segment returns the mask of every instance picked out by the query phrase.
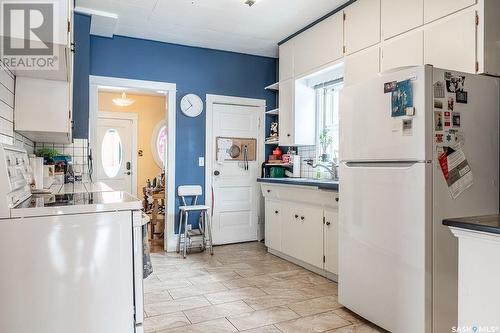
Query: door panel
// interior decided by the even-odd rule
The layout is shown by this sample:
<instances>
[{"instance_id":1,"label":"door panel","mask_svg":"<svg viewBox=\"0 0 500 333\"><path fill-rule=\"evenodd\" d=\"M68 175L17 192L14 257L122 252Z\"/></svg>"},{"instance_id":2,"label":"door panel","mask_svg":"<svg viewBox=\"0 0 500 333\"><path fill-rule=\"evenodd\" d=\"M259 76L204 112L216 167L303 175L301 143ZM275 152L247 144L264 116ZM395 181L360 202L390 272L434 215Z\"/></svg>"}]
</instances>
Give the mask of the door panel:
<instances>
[{"instance_id":1,"label":"door panel","mask_svg":"<svg viewBox=\"0 0 500 333\"><path fill-rule=\"evenodd\" d=\"M293 145L294 141L294 79L290 79L280 83L279 104L280 115L279 118L279 139L280 145Z\"/></svg>"},{"instance_id":2,"label":"door panel","mask_svg":"<svg viewBox=\"0 0 500 333\"><path fill-rule=\"evenodd\" d=\"M424 0L381 0L381 27L382 39L387 39L410 30L423 24L423 20Z\"/></svg>"},{"instance_id":3,"label":"door panel","mask_svg":"<svg viewBox=\"0 0 500 333\"><path fill-rule=\"evenodd\" d=\"M471 73L476 73L476 15L476 11L468 11L432 26L424 31L424 60L426 64L430 64L436 67Z\"/></svg>"},{"instance_id":4,"label":"door panel","mask_svg":"<svg viewBox=\"0 0 500 333\"><path fill-rule=\"evenodd\" d=\"M440 1L432 0L424 0L424 19L425 23L427 23L437 19L453 13L468 6L474 5L477 0L438 0Z\"/></svg>"},{"instance_id":5,"label":"door panel","mask_svg":"<svg viewBox=\"0 0 500 333\"><path fill-rule=\"evenodd\" d=\"M281 222L283 212L282 209L282 205L278 202L270 200L266 200L265 205L265 242L266 246L270 248L278 251L282 251L281 244L282 223Z\"/></svg>"},{"instance_id":6,"label":"door panel","mask_svg":"<svg viewBox=\"0 0 500 333\"><path fill-rule=\"evenodd\" d=\"M383 72L400 67L423 65L423 32L419 32L413 33L407 33L400 38L398 37L392 40L382 47L381 70Z\"/></svg>"},{"instance_id":7,"label":"door panel","mask_svg":"<svg viewBox=\"0 0 500 333\"><path fill-rule=\"evenodd\" d=\"M358 0L347 7L344 11L346 18L344 24L344 31L346 51L347 54L351 54L358 51L380 42L380 0Z\"/></svg>"},{"instance_id":8,"label":"door panel","mask_svg":"<svg viewBox=\"0 0 500 333\"><path fill-rule=\"evenodd\" d=\"M325 258L324 269L327 271L338 275L338 209L329 208L325 210L324 215L325 219L324 232L324 252Z\"/></svg>"},{"instance_id":9,"label":"door panel","mask_svg":"<svg viewBox=\"0 0 500 333\"><path fill-rule=\"evenodd\" d=\"M323 237L323 225L322 221L323 215L323 211L319 207L290 203L283 203L283 213L282 244L282 249L284 253L293 257L320 268L323 268L323 245L321 241ZM300 244L307 244L307 246L300 246Z\"/></svg>"},{"instance_id":10,"label":"door panel","mask_svg":"<svg viewBox=\"0 0 500 333\"><path fill-rule=\"evenodd\" d=\"M380 71L380 50L378 46L362 52L349 56L345 57L345 84L344 86L357 84L368 80L373 78L377 76Z\"/></svg>"},{"instance_id":11,"label":"door panel","mask_svg":"<svg viewBox=\"0 0 500 333\"><path fill-rule=\"evenodd\" d=\"M370 80L363 84L346 87L342 90L340 97L340 159L344 161L361 160L371 161L376 160L429 160L431 156L430 152L426 155L426 144L427 140L426 129L427 117L425 112L428 108L426 100L426 83L427 77L432 78L432 73L425 74L428 67L419 67L385 75L381 78ZM402 117L391 117L391 93L384 94L384 82L401 81L412 78L413 100L416 111L415 115L412 119L413 123L412 135L402 135ZM371 101L368 105L366 101Z\"/></svg>"},{"instance_id":12,"label":"door panel","mask_svg":"<svg viewBox=\"0 0 500 333\"><path fill-rule=\"evenodd\" d=\"M212 174L212 184L214 197L213 204L213 236L215 244L222 244L256 240L257 236L259 204L259 188L255 180L261 174L258 161L249 161L247 171L244 167L244 163L240 161L217 161L215 152L211 160L213 171L218 171L219 175ZM217 137L254 138L258 140L260 127L259 122L259 108L237 105L215 104L213 108L213 147L215 151ZM263 153L258 141L256 157Z\"/></svg>"},{"instance_id":13,"label":"door panel","mask_svg":"<svg viewBox=\"0 0 500 333\"><path fill-rule=\"evenodd\" d=\"M293 78L294 74L294 48L295 38L294 38L279 46L279 81L281 82L285 80Z\"/></svg>"},{"instance_id":14,"label":"door panel","mask_svg":"<svg viewBox=\"0 0 500 333\"><path fill-rule=\"evenodd\" d=\"M432 236L430 218L430 184L431 164L418 163L401 166L380 164L370 167L348 166L342 162L341 167L339 213L339 297L340 303L367 319L392 332L404 332L413 333L430 332L430 282L430 260ZM372 306L375 304L383 304L383 306Z\"/></svg>"},{"instance_id":15,"label":"door panel","mask_svg":"<svg viewBox=\"0 0 500 333\"><path fill-rule=\"evenodd\" d=\"M134 167L132 163L132 120L126 119L119 119L99 117L97 123L97 144L94 157L96 163L94 168L96 180L103 182L114 190L127 192L135 195L136 189L132 188L132 177L136 177Z\"/></svg>"}]
</instances>

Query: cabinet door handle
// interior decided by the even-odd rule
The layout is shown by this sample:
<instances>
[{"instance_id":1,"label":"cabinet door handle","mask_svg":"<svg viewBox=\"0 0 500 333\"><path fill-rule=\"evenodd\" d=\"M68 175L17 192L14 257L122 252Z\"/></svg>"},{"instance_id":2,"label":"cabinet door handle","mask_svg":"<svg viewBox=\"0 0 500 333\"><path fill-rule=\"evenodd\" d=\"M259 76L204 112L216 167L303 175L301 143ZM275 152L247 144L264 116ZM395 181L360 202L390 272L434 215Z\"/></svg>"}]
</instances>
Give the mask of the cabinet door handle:
<instances>
[{"instance_id":1,"label":"cabinet door handle","mask_svg":"<svg viewBox=\"0 0 500 333\"><path fill-rule=\"evenodd\" d=\"M299 216L300 215L295 214L295 215L296 220Z\"/></svg>"},{"instance_id":2,"label":"cabinet door handle","mask_svg":"<svg viewBox=\"0 0 500 333\"><path fill-rule=\"evenodd\" d=\"M305 217L303 216L301 216L301 220L305 220Z\"/></svg>"},{"instance_id":3,"label":"cabinet door handle","mask_svg":"<svg viewBox=\"0 0 500 333\"><path fill-rule=\"evenodd\" d=\"M287 134L287 137L290 137L291 135L292 134Z\"/></svg>"},{"instance_id":4,"label":"cabinet door handle","mask_svg":"<svg viewBox=\"0 0 500 333\"><path fill-rule=\"evenodd\" d=\"M329 226L331 225L331 222L326 222L326 225Z\"/></svg>"},{"instance_id":5,"label":"cabinet door handle","mask_svg":"<svg viewBox=\"0 0 500 333\"><path fill-rule=\"evenodd\" d=\"M276 209L275 214L278 214L280 212L277 210Z\"/></svg>"},{"instance_id":6,"label":"cabinet door handle","mask_svg":"<svg viewBox=\"0 0 500 333\"><path fill-rule=\"evenodd\" d=\"M272 191L268 189L267 192L268 193L270 193Z\"/></svg>"},{"instance_id":7,"label":"cabinet door handle","mask_svg":"<svg viewBox=\"0 0 500 333\"><path fill-rule=\"evenodd\" d=\"M337 196L335 199L336 202L339 202L339 198Z\"/></svg>"}]
</instances>

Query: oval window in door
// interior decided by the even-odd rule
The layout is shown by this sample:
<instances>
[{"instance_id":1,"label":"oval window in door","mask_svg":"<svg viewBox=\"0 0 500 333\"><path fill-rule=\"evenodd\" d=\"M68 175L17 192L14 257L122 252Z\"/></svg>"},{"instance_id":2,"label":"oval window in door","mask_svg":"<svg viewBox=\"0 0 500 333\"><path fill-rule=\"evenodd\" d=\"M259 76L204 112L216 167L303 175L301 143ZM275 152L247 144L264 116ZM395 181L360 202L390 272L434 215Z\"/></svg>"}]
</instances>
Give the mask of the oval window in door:
<instances>
[{"instance_id":1,"label":"oval window in door","mask_svg":"<svg viewBox=\"0 0 500 333\"><path fill-rule=\"evenodd\" d=\"M101 147L101 158L104 171L107 177L112 178L116 177L120 169L122 162L122 144L121 139L118 133L115 129L108 129L104 135Z\"/></svg>"}]
</instances>

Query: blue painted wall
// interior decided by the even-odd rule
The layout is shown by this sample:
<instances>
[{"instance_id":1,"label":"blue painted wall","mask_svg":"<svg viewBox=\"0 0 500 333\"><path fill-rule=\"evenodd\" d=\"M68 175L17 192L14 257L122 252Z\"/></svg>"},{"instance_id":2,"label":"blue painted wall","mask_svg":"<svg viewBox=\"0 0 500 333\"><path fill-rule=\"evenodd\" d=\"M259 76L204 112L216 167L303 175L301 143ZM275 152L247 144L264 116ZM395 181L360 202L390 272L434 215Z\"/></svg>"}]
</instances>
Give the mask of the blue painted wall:
<instances>
[{"instance_id":1,"label":"blue painted wall","mask_svg":"<svg viewBox=\"0 0 500 333\"><path fill-rule=\"evenodd\" d=\"M168 82L177 84L177 106L179 106L181 98L188 93L198 94L205 101L205 94L217 94L253 98L266 99L268 109L276 108L276 93L263 90L265 86L276 82L277 59L215 50L192 47L118 36L112 39L90 36L90 74L95 75ZM198 166L198 157L205 156L205 113L196 118L189 118L183 115L177 107L176 114L176 187L183 184L197 184L204 185L204 168Z\"/></svg>"}]
</instances>

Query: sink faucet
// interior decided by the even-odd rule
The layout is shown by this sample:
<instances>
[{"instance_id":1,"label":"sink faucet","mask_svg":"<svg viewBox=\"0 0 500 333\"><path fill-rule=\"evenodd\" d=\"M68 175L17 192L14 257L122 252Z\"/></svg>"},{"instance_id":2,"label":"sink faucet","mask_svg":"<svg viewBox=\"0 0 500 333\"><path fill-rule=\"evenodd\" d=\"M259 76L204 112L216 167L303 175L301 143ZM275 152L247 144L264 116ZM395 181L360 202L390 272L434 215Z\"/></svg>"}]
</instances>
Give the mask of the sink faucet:
<instances>
[{"instance_id":1,"label":"sink faucet","mask_svg":"<svg viewBox=\"0 0 500 333\"><path fill-rule=\"evenodd\" d=\"M328 165L317 163L315 165L312 159L305 160L305 162L310 166L314 168L320 167L328 171L331 175L334 180L338 179L336 169L337 171L338 164L331 162L327 163L332 166L330 167L326 166Z\"/></svg>"}]
</instances>

